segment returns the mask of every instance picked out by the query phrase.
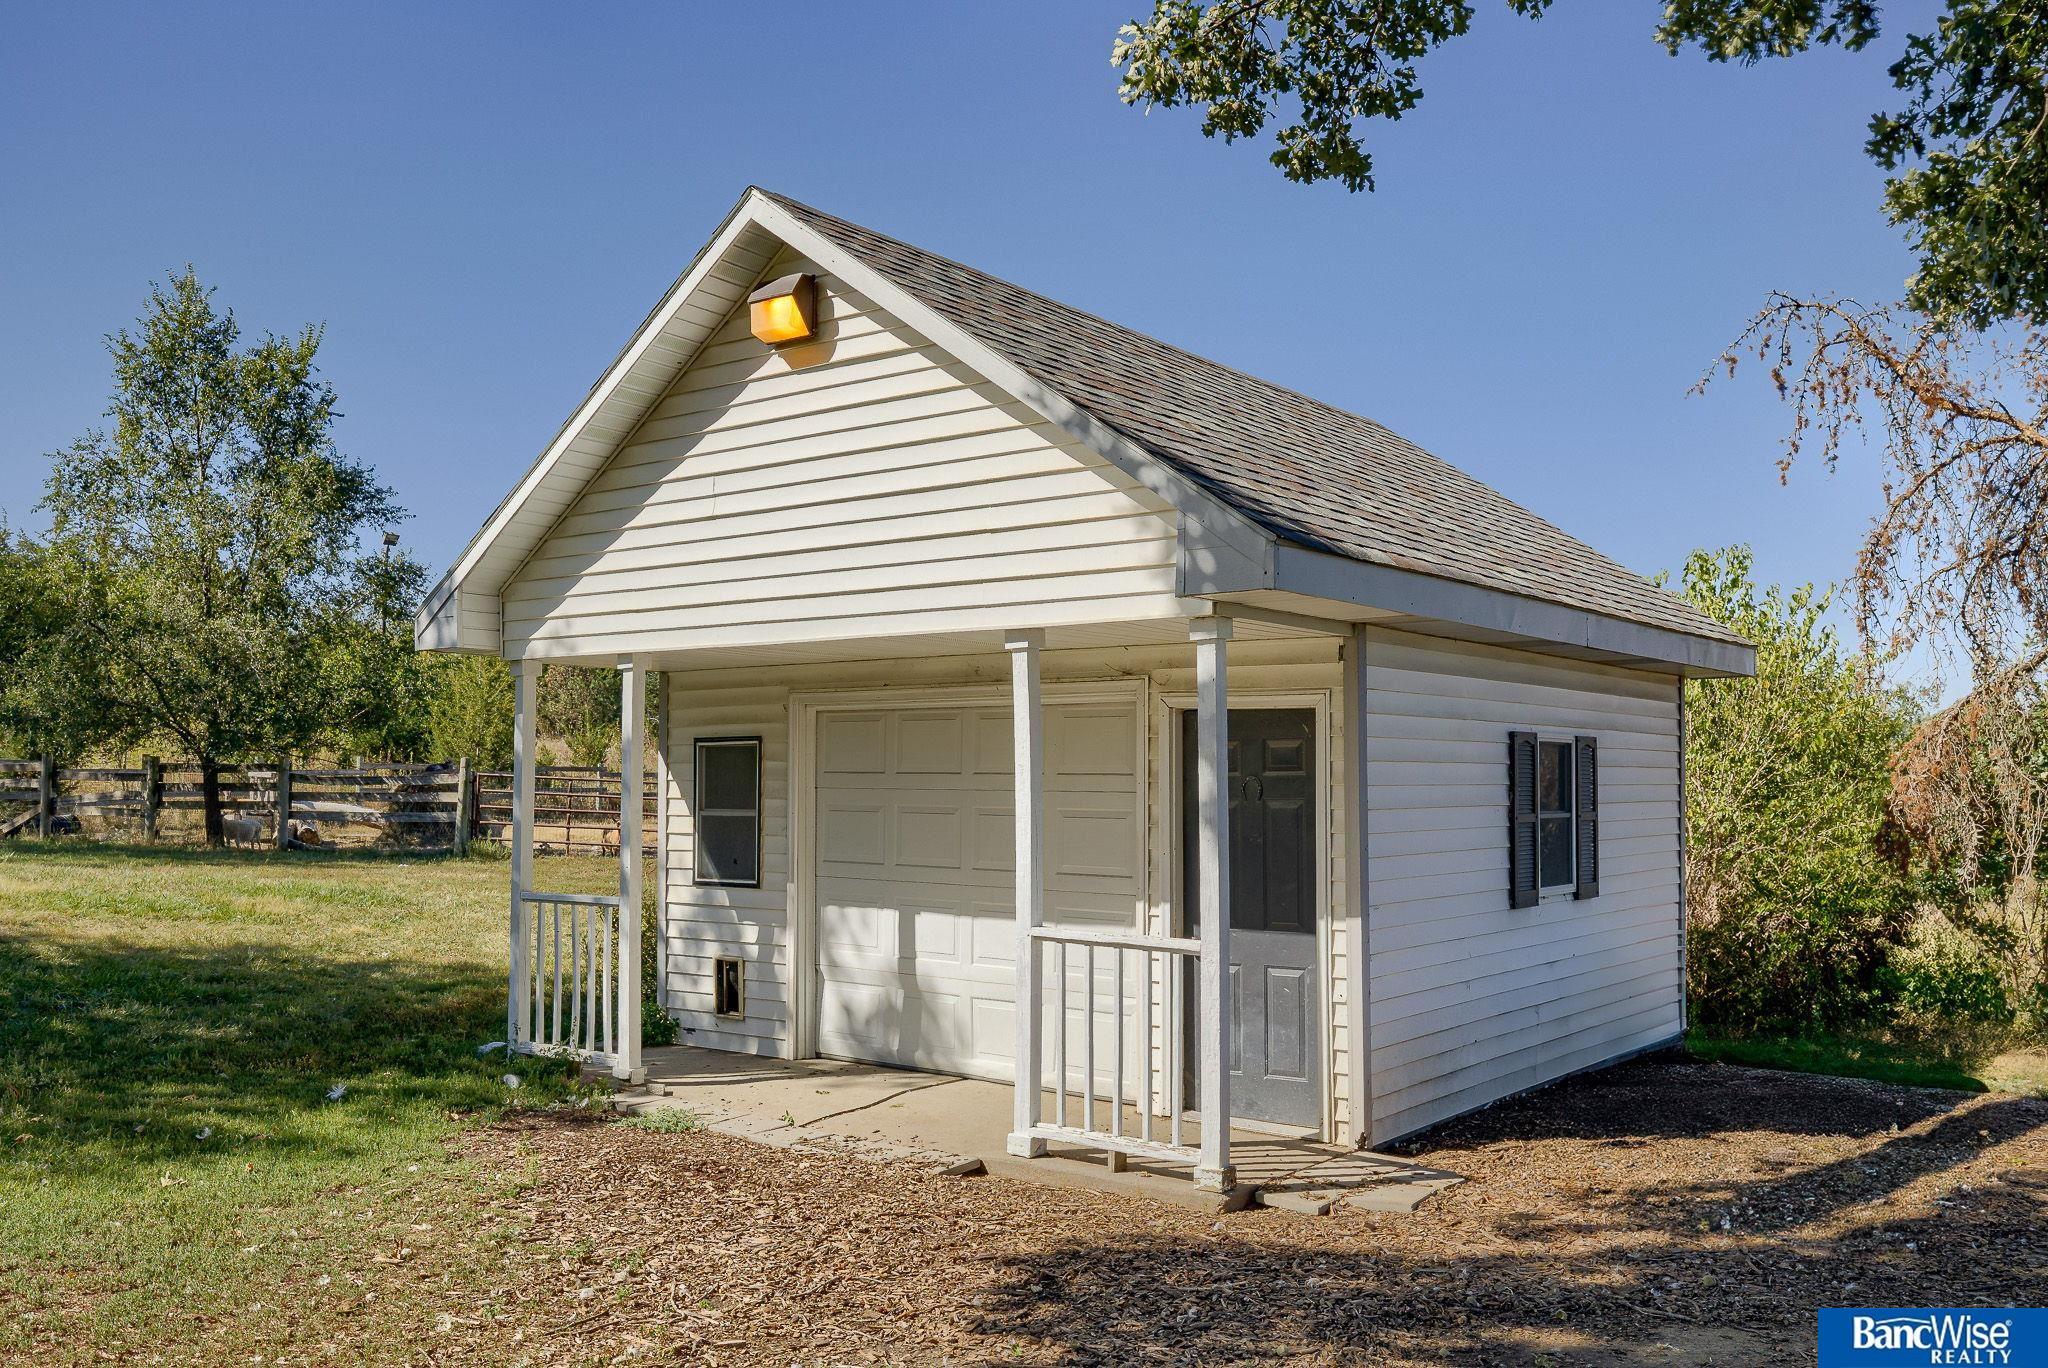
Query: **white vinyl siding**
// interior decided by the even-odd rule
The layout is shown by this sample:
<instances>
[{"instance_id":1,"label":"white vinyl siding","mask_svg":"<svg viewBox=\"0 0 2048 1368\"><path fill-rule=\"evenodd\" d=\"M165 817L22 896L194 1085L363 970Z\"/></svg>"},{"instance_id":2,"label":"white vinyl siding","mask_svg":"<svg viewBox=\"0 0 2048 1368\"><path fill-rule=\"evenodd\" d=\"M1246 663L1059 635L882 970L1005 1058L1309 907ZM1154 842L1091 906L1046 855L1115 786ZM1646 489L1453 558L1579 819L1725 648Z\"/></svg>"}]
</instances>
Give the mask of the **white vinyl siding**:
<instances>
[{"instance_id":1,"label":"white vinyl siding","mask_svg":"<svg viewBox=\"0 0 2048 1368\"><path fill-rule=\"evenodd\" d=\"M639 651L1154 618L1177 614L1173 512L1155 495L874 306L820 274L818 341L770 352L748 334L744 308L735 310L604 469L563 513L503 594L503 636L507 654L559 658ZM763 274L816 268L784 253Z\"/></svg>"},{"instance_id":2,"label":"white vinyl siding","mask_svg":"<svg viewBox=\"0 0 2048 1368\"><path fill-rule=\"evenodd\" d=\"M781 1055L788 1027L786 886L790 877L787 687L727 681L702 686L683 674L663 674L668 782L664 796L663 897L660 932L664 939L667 999L689 1042L723 1049ZM761 882L758 888L701 886L696 883L690 795L695 792L695 741L700 737L759 735L761 739ZM712 960L721 955L743 960L745 1016L739 1019L719 1018L712 1011Z\"/></svg>"},{"instance_id":3,"label":"white vinyl siding","mask_svg":"<svg viewBox=\"0 0 2048 1368\"><path fill-rule=\"evenodd\" d=\"M1668 677L1374 629L1367 652L1372 971L1371 1022L1377 1136L1395 1137L1568 1073L1674 1038L1682 1030L1680 804L1677 680ZM1506 735L1516 729L1597 737L1599 743L1600 895L1511 910L1508 897Z\"/></svg>"},{"instance_id":4,"label":"white vinyl siding","mask_svg":"<svg viewBox=\"0 0 2048 1368\"><path fill-rule=\"evenodd\" d=\"M1564 1074L1673 1037L1680 1031L1677 682L1665 677L1373 629L1368 656L1373 1058L1377 1135L1388 1139ZM794 691L976 686L1004 689L1009 661L991 655L669 672L665 942L672 1003L691 1043L777 1054L788 1049L790 1014L789 696ZM1600 745L1602 894L1510 911L1507 898L1506 733L1513 728L1598 737ZM1229 684L1242 703L1257 694L1329 699L1325 761L1330 797L1322 822L1331 975L1324 985L1333 1120L1345 1125L1351 1110L1345 1010L1351 954L1344 938L1343 739L1347 726L1332 640L1233 642ZM689 801L694 737L763 736L763 885L759 890L693 887ZM1166 699L1193 691L1187 646L1047 651L1047 682L1144 678L1148 691L1147 907L1155 930L1170 916L1175 874ZM747 1018L723 1021L710 1014L711 958L736 953L746 962Z\"/></svg>"},{"instance_id":5,"label":"white vinyl siding","mask_svg":"<svg viewBox=\"0 0 2048 1368\"><path fill-rule=\"evenodd\" d=\"M666 389L670 379L745 298L774 254L783 250L781 242L754 224L742 224L713 244L674 287L579 406L578 411L515 488L485 530L465 573L493 585L516 570L522 557L570 507L581 484L605 466L620 440L632 431ZM462 649L498 649L499 615L496 593L486 590L479 595L489 605L487 629L464 618Z\"/></svg>"}]
</instances>

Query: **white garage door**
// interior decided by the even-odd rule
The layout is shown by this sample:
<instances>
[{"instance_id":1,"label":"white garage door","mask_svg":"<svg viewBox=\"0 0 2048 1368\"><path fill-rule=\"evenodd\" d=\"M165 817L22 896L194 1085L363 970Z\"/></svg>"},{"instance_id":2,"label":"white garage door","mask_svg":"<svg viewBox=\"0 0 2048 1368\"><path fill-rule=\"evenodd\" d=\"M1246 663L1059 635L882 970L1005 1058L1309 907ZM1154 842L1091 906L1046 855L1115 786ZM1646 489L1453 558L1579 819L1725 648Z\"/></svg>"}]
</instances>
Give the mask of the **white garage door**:
<instances>
[{"instance_id":1,"label":"white garage door","mask_svg":"<svg viewBox=\"0 0 2048 1368\"><path fill-rule=\"evenodd\" d=\"M1014 1075L1013 746L1007 703L984 707L909 707L822 713L817 728L816 860L819 1053L831 1056L912 1066L1007 1081ZM1129 928L1136 926L1144 863L1135 700L1047 703L1047 919L1055 924Z\"/></svg>"}]
</instances>

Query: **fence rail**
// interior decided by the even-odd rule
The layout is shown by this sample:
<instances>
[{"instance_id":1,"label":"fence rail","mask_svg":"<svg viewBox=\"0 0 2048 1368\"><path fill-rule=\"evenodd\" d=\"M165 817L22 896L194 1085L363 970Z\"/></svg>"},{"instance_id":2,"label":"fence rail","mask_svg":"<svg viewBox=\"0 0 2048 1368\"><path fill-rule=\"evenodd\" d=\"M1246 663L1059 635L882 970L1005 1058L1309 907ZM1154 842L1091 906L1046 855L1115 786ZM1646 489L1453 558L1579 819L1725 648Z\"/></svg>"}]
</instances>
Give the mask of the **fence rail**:
<instances>
[{"instance_id":1,"label":"fence rail","mask_svg":"<svg viewBox=\"0 0 2048 1368\"><path fill-rule=\"evenodd\" d=\"M622 784L620 773L595 767L539 766L535 776L534 844L537 852L615 854L618 850ZM476 775L477 839L509 846L512 814L512 776L507 772L486 771ZM643 780L643 849L653 854L658 799L655 776L650 773Z\"/></svg>"},{"instance_id":2,"label":"fence rail","mask_svg":"<svg viewBox=\"0 0 2048 1368\"><path fill-rule=\"evenodd\" d=\"M475 771L465 759L438 764L389 764L309 768L281 764L223 767L217 774L221 811L233 821L230 842L284 847L378 846L465 851L474 840L510 844L510 775ZM69 834L108 839L195 840L203 837L204 777L198 765L145 759L141 767L59 766L44 759L0 759L0 838ZM622 782L617 772L585 767L539 767L536 777L536 848L543 853L617 853ZM643 813L653 816L658 798L651 773L642 794ZM650 844L659 824L644 822Z\"/></svg>"}]
</instances>

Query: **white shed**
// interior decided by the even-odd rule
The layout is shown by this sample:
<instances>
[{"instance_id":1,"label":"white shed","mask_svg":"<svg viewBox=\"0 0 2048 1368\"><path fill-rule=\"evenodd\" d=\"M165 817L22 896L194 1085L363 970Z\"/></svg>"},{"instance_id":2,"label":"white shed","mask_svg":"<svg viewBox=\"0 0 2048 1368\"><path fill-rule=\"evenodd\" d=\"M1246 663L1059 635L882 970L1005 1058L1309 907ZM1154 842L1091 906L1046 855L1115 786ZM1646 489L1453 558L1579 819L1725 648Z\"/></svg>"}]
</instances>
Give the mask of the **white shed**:
<instances>
[{"instance_id":1,"label":"white shed","mask_svg":"<svg viewBox=\"0 0 2048 1368\"><path fill-rule=\"evenodd\" d=\"M1751 672L1752 648L1687 605L1384 428L757 188L748 192L431 595L417 622L421 648L501 653L521 685L509 1023L520 1049L572 1043L631 1075L638 1044L570 1030L632 1005L641 871L631 830L622 839L621 897L576 902L530 891L532 669L545 660L621 668L632 735L644 671L660 672L660 925L666 1005L694 1044L774 1056L832 1055L1018 1082L1012 1152L1031 1155L1055 1138L1185 1162L1208 1184L1230 1181L1225 1115L1348 1142L1378 1144L1527 1087L1675 1040L1683 1030L1682 679ZM1044 1117L1033 1080L1126 1101L1100 1129ZM1182 1114L1209 1118L1199 1145L1179 1143Z\"/></svg>"}]
</instances>

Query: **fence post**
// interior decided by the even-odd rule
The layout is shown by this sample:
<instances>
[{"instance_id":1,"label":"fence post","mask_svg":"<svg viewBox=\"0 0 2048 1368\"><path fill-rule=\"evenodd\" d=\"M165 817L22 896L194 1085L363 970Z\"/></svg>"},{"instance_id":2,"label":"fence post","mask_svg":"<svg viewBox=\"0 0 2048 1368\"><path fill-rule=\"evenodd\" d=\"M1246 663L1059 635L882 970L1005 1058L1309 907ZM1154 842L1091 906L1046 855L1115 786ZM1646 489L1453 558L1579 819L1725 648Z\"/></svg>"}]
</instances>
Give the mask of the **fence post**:
<instances>
[{"instance_id":1,"label":"fence post","mask_svg":"<svg viewBox=\"0 0 2048 1368\"><path fill-rule=\"evenodd\" d=\"M51 838L55 814L56 786L56 771L54 758L48 755L40 757L38 779L38 834L41 839Z\"/></svg>"},{"instance_id":2,"label":"fence post","mask_svg":"<svg viewBox=\"0 0 2048 1368\"><path fill-rule=\"evenodd\" d=\"M473 789L474 781L468 757L463 757L457 763L457 787L454 816L453 851L456 856L468 856L475 816Z\"/></svg>"},{"instance_id":3,"label":"fence post","mask_svg":"<svg viewBox=\"0 0 2048 1368\"><path fill-rule=\"evenodd\" d=\"M144 839L152 842L156 839L162 794L162 775L160 758L153 756L144 756L142 762L142 831Z\"/></svg>"},{"instance_id":4,"label":"fence post","mask_svg":"<svg viewBox=\"0 0 2048 1368\"><path fill-rule=\"evenodd\" d=\"M275 795L276 801L276 820L275 847L279 850L289 850L291 843L291 756L287 754L278 758Z\"/></svg>"}]
</instances>

